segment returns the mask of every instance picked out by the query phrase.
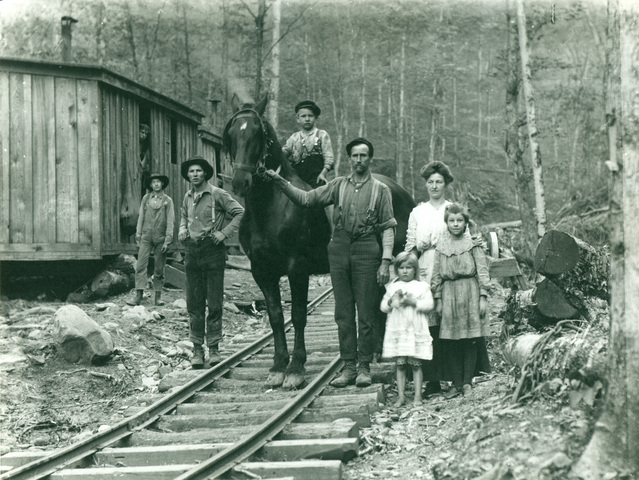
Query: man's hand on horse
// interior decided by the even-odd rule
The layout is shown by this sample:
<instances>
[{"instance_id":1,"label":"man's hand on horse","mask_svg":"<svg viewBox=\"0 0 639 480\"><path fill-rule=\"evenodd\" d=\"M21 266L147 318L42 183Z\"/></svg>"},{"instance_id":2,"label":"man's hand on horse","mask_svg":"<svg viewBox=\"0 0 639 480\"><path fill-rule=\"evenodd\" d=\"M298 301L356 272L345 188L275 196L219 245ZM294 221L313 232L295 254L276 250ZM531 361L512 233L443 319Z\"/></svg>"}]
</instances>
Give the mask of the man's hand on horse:
<instances>
[{"instance_id":1,"label":"man's hand on horse","mask_svg":"<svg viewBox=\"0 0 639 480\"><path fill-rule=\"evenodd\" d=\"M221 243L226 239L226 235L220 231L214 231L212 235L213 241L216 245Z\"/></svg>"},{"instance_id":2,"label":"man's hand on horse","mask_svg":"<svg viewBox=\"0 0 639 480\"><path fill-rule=\"evenodd\" d=\"M277 172L269 169L265 171L265 175L277 183L278 186L283 189L289 182L278 174Z\"/></svg>"}]
</instances>

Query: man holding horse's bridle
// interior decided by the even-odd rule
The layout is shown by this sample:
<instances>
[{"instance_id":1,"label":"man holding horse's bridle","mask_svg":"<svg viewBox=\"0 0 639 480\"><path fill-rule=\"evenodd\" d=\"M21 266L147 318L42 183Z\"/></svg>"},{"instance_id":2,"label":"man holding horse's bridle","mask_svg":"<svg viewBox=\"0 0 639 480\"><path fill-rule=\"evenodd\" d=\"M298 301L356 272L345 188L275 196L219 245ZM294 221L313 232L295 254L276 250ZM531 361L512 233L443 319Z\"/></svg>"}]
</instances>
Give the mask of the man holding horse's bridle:
<instances>
[{"instance_id":1,"label":"man holding horse's bridle","mask_svg":"<svg viewBox=\"0 0 639 480\"><path fill-rule=\"evenodd\" d=\"M333 216L334 232L328 247L328 254L335 301L335 318L338 328L340 355L346 365L340 375L331 384L337 387L343 387L354 383L360 387L370 386L371 382L370 367L375 347L380 341L375 325L379 304L379 288L388 282L396 222L394 216L390 189L371 175L370 166L374 152L373 145L365 138L357 138L346 146L352 171L350 175L336 178L327 184L310 191L305 191L296 187L272 170L267 170L266 175L278 182L284 193L296 204L305 207L335 205Z\"/></svg>"}]
</instances>

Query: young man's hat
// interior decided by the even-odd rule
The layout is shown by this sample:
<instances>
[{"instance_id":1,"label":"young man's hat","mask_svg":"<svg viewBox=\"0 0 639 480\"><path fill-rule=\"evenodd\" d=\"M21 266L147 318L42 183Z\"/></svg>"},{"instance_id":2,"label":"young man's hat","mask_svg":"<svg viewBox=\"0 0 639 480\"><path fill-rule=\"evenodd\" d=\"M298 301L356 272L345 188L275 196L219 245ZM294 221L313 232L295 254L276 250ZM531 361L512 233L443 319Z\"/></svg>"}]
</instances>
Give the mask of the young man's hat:
<instances>
[{"instance_id":1,"label":"young man's hat","mask_svg":"<svg viewBox=\"0 0 639 480\"><path fill-rule=\"evenodd\" d=\"M188 175L188 171L191 165L196 165L201 166L203 170L207 181L214 176L214 170L211 164L200 155L196 155L191 157L185 161L181 165L181 175L185 180L189 181Z\"/></svg>"},{"instance_id":2,"label":"young man's hat","mask_svg":"<svg viewBox=\"0 0 639 480\"><path fill-rule=\"evenodd\" d=\"M169 184L169 177L161 174L159 173L152 173L148 179L146 187L147 189L151 190L151 184L152 180L157 179L159 179L162 183L162 189L166 189L166 188Z\"/></svg>"},{"instance_id":3,"label":"young man's hat","mask_svg":"<svg viewBox=\"0 0 639 480\"><path fill-rule=\"evenodd\" d=\"M295 113L297 113L300 109L305 108L310 109L316 117L319 117L321 113L321 110L319 106L314 102L310 100L306 100L299 103L295 106Z\"/></svg>"},{"instance_id":4,"label":"young man's hat","mask_svg":"<svg viewBox=\"0 0 639 480\"><path fill-rule=\"evenodd\" d=\"M362 137L358 137L350 142L346 145L346 149L347 155L349 155L350 156L352 148L355 146L360 145L366 145L368 148L370 157L373 158L374 154L374 149L372 143L370 142L366 139Z\"/></svg>"}]
</instances>

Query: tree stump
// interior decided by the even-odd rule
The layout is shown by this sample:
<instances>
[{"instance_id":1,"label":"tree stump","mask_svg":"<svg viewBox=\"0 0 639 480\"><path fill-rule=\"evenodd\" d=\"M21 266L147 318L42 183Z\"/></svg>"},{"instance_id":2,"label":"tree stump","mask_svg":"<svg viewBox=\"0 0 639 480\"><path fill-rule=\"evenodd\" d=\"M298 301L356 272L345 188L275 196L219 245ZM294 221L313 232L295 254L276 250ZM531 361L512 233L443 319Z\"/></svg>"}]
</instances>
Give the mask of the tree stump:
<instances>
[{"instance_id":1,"label":"tree stump","mask_svg":"<svg viewBox=\"0 0 639 480\"><path fill-rule=\"evenodd\" d=\"M535 253L534 265L536 270L548 278L570 298L575 297L582 299L587 296L592 296L608 300L609 296L608 280L610 272L610 262L609 253L606 247L596 248L577 238L566 233L555 230L551 230L545 234L539 244Z\"/></svg>"}]
</instances>

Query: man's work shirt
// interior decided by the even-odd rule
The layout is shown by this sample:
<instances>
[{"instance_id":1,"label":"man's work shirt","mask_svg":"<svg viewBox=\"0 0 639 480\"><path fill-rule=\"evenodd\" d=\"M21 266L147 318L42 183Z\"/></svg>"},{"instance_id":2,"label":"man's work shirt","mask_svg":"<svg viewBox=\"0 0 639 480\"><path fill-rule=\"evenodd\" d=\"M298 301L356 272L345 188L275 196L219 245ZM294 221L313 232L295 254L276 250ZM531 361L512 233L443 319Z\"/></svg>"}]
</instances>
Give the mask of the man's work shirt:
<instances>
[{"instance_id":1,"label":"man's work shirt","mask_svg":"<svg viewBox=\"0 0 639 480\"><path fill-rule=\"evenodd\" d=\"M155 236L165 236L164 243L168 245L172 242L175 216L174 209L174 205L172 199L162 191L158 193L152 192L146 194L143 198L141 202L136 232L136 236L140 237L144 234Z\"/></svg>"},{"instance_id":2,"label":"man's work shirt","mask_svg":"<svg viewBox=\"0 0 639 480\"><path fill-rule=\"evenodd\" d=\"M369 172L366 178L361 182L354 182L352 175L336 178L327 184L310 191L306 191L287 185L287 193L294 203L304 206L321 206L334 205L333 220L336 232L342 230L353 240L370 233L382 233L385 229L393 228L397 225L392 208L392 198L390 190L385 184L375 180L378 184L376 198L371 209L371 197L373 193L374 180Z\"/></svg>"},{"instance_id":3,"label":"man's work shirt","mask_svg":"<svg viewBox=\"0 0 639 480\"><path fill-rule=\"evenodd\" d=\"M323 159L323 167L329 171L333 168L334 158L332 146L330 138L327 132L314 127L309 133L302 130L294 133L290 136L282 149L284 153L289 159L291 164L295 165L301 162L307 157L314 154L322 155Z\"/></svg>"},{"instance_id":4,"label":"man's work shirt","mask_svg":"<svg viewBox=\"0 0 639 480\"><path fill-rule=\"evenodd\" d=\"M191 239L196 241L211 236L214 231L221 231L229 239L238 228L245 209L226 191L207 182L204 191L196 193L192 187L185 195L181 209L181 217L179 233L187 233ZM226 215L233 217L229 224L222 228Z\"/></svg>"}]
</instances>

